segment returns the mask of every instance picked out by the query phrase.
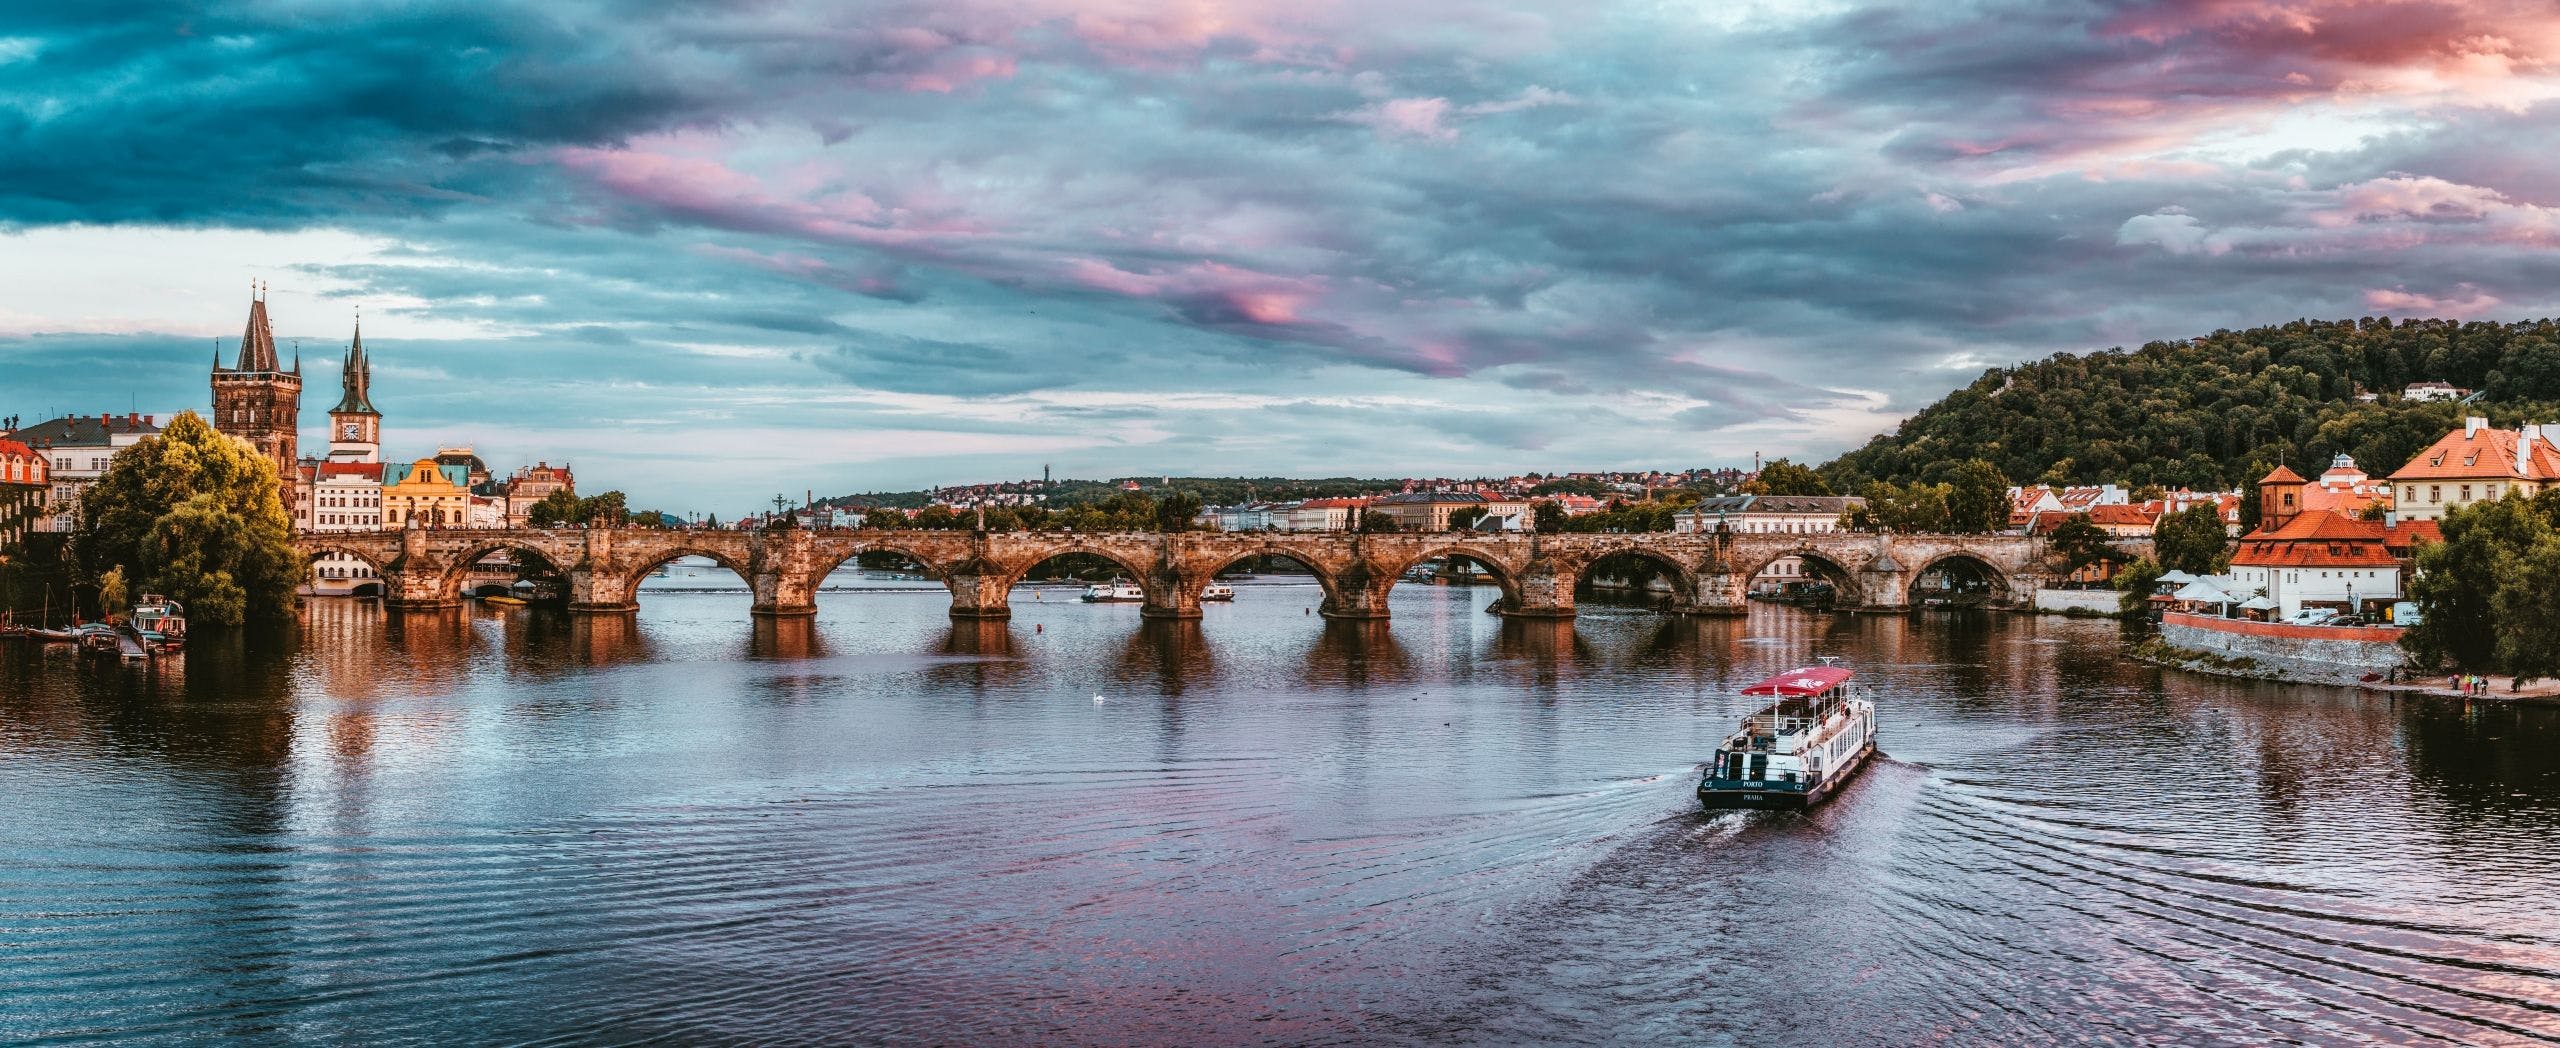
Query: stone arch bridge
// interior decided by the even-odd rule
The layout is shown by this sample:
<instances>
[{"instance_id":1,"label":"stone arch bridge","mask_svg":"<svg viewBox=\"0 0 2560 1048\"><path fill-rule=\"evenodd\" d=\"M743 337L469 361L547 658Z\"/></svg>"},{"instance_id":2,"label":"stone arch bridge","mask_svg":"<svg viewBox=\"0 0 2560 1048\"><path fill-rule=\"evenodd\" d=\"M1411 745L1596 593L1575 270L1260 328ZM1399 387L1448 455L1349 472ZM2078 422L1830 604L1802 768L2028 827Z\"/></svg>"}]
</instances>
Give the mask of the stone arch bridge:
<instances>
[{"instance_id":1,"label":"stone arch bridge","mask_svg":"<svg viewBox=\"0 0 2560 1048\"><path fill-rule=\"evenodd\" d=\"M1068 554L1088 554L1116 564L1145 591L1144 614L1178 619L1200 615L1200 594L1218 573L1254 556L1283 556L1307 566L1323 589L1322 614L1338 618L1386 618L1388 592L1414 566L1443 557L1476 561L1503 591L1493 610L1516 616L1562 618L1574 615L1576 582L1607 560L1618 573L1639 561L1670 582L1670 612L1738 615L1746 610L1746 586L1760 570L1781 557L1800 557L1812 575L1831 581L1840 609L1895 612L1918 603L1920 578L1942 568L1982 581L1991 606L2026 607L2051 569L2042 539L2003 535L1787 534L1159 533L587 529L411 530L300 534L295 541L307 559L338 552L367 562L381 578L387 604L407 608L448 607L464 600L473 563L502 551L530 552L564 574L572 611L618 612L636 609L640 581L659 566L685 555L709 558L747 580L757 616L814 615L817 589L833 570L865 552L901 554L951 590L953 618L1006 619L1010 589L1046 560ZM2147 540L2125 544L2127 553L2149 553Z\"/></svg>"}]
</instances>

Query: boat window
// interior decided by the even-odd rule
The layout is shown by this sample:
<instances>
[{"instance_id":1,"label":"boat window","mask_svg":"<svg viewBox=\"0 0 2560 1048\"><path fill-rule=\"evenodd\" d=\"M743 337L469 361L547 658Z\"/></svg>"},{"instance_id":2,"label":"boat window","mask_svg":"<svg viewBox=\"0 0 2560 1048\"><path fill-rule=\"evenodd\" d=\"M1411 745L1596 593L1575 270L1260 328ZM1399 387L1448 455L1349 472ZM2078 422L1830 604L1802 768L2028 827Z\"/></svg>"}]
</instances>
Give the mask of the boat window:
<instances>
[{"instance_id":1,"label":"boat window","mask_svg":"<svg viewBox=\"0 0 2560 1048\"><path fill-rule=\"evenodd\" d=\"M1749 778L1753 780L1763 780L1766 776L1768 758L1765 753L1756 753L1750 756Z\"/></svg>"},{"instance_id":2,"label":"boat window","mask_svg":"<svg viewBox=\"0 0 2560 1048\"><path fill-rule=\"evenodd\" d=\"M1728 756L1725 778L1738 780L1742 777L1745 755L1737 752Z\"/></svg>"}]
</instances>

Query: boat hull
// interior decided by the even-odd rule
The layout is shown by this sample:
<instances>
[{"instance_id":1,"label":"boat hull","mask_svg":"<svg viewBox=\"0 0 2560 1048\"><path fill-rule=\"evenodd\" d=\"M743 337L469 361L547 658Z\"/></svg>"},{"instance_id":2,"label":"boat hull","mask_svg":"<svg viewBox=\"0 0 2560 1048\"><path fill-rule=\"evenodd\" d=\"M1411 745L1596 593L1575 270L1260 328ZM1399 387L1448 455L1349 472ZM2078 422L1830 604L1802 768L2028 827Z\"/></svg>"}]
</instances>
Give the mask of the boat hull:
<instances>
[{"instance_id":1,"label":"boat hull","mask_svg":"<svg viewBox=\"0 0 2560 1048\"><path fill-rule=\"evenodd\" d=\"M1861 774L1876 750L1875 741L1871 738L1866 741L1841 770L1808 789L1786 789L1765 785L1759 788L1736 786L1710 786L1708 781L1702 781L1697 790L1699 801L1705 810L1759 809L1794 810L1810 809L1826 801Z\"/></svg>"}]
</instances>

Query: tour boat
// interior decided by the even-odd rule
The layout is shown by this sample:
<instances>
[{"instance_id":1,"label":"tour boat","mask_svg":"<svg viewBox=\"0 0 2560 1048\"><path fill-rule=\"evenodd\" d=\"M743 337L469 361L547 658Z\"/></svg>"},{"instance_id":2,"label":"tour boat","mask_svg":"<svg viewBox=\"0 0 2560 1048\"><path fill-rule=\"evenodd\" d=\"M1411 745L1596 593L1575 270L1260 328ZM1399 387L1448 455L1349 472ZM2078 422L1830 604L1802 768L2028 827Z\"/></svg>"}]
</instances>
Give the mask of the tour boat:
<instances>
[{"instance_id":1,"label":"tour boat","mask_svg":"<svg viewBox=\"0 0 2560 1048\"><path fill-rule=\"evenodd\" d=\"M133 609L130 621L133 627L154 650L177 650L183 647L186 635L186 621L183 607L178 601L147 593Z\"/></svg>"},{"instance_id":2,"label":"tour boat","mask_svg":"<svg viewBox=\"0 0 2560 1048\"><path fill-rule=\"evenodd\" d=\"M506 607L519 607L526 606L528 602L524 599L509 595L499 594L490 594L480 598L484 604Z\"/></svg>"},{"instance_id":3,"label":"tour boat","mask_svg":"<svg viewBox=\"0 0 2560 1048\"><path fill-rule=\"evenodd\" d=\"M1774 697L1774 703L1744 719L1738 730L1721 744L1696 791L1705 808L1809 808L1827 799L1860 770L1875 751L1876 732L1872 702L1855 696L1849 686L1853 671L1825 659L1823 664L1782 673L1742 690L1744 695Z\"/></svg>"},{"instance_id":4,"label":"tour boat","mask_svg":"<svg viewBox=\"0 0 2560 1048\"><path fill-rule=\"evenodd\" d=\"M1201 598L1204 602L1214 601L1233 602L1236 597L1235 590L1229 585L1213 583L1204 589Z\"/></svg>"},{"instance_id":5,"label":"tour boat","mask_svg":"<svg viewBox=\"0 0 2560 1048\"><path fill-rule=\"evenodd\" d=\"M1143 602L1145 598L1144 589L1132 582L1116 581L1109 583L1096 583L1086 587L1081 598L1085 603L1120 603Z\"/></svg>"}]
</instances>

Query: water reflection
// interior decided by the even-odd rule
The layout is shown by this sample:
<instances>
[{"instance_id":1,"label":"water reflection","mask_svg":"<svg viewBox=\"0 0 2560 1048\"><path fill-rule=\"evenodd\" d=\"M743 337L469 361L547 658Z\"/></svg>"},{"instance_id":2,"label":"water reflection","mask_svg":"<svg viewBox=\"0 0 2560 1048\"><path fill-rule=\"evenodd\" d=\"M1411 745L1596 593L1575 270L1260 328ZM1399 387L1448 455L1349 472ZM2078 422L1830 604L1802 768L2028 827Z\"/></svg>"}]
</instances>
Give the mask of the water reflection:
<instances>
[{"instance_id":1,"label":"water reflection","mask_svg":"<svg viewBox=\"0 0 2560 1048\"><path fill-rule=\"evenodd\" d=\"M1217 670L1211 647L1206 640L1202 622L1194 619L1143 619L1122 647L1115 682L1123 690L1148 690L1170 697L1180 697L1188 687L1214 680Z\"/></svg>"},{"instance_id":2,"label":"water reflection","mask_svg":"<svg viewBox=\"0 0 2560 1048\"><path fill-rule=\"evenodd\" d=\"M2123 661L2113 626L1968 613L1875 618L1759 609L1745 619L1671 619L1594 600L1570 623L1486 616L1483 591L1400 587L1393 622L1326 622L1305 614L1307 587L1250 586L1199 621L1143 621L1129 608L1036 603L1013 622L951 622L930 595L836 592L819 620L752 620L744 592L653 592L633 616L473 608L422 615L322 600L286 635L202 636L183 658L132 668L19 646L0 649L0 917L10 1037L121 1030L145 1040L603 1040L1041 1043L1779 1041L1816 1028L1871 1042L2525 1042L2547 1038L2560 990L2559 872L2560 712L2433 703L2176 676ZM1700 817L1688 792L1696 762L1750 703L1737 687L1820 654L1845 656L1881 697L1886 760L1834 804L1809 815ZM1709 947L1762 939L1786 929L1778 957Z\"/></svg>"},{"instance_id":3,"label":"water reflection","mask_svg":"<svg viewBox=\"0 0 2560 1048\"><path fill-rule=\"evenodd\" d=\"M827 649L814 617L805 616L785 617L760 616L753 620L744 656L748 658L803 661L827 657Z\"/></svg>"},{"instance_id":4,"label":"water reflection","mask_svg":"<svg viewBox=\"0 0 2560 1048\"><path fill-rule=\"evenodd\" d=\"M1379 620L1348 620L1324 619L1313 643L1299 663L1295 678L1302 686L1359 690L1375 687L1392 687L1413 684L1419 675L1413 659L1398 639L1391 623Z\"/></svg>"}]
</instances>

